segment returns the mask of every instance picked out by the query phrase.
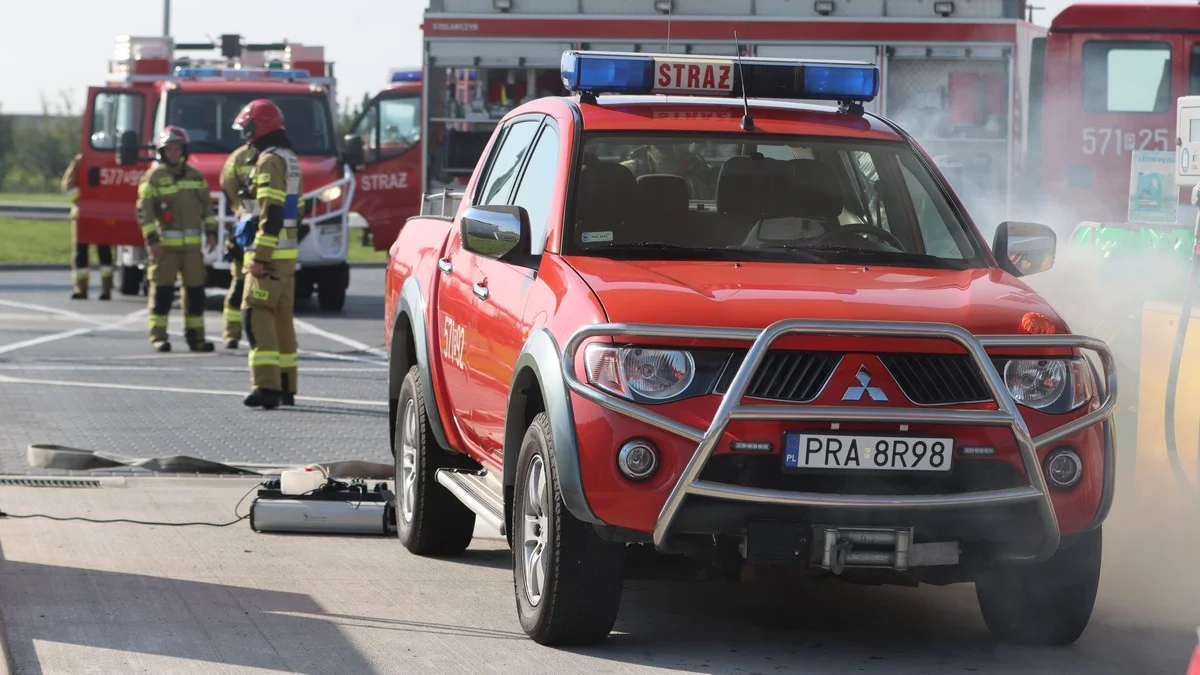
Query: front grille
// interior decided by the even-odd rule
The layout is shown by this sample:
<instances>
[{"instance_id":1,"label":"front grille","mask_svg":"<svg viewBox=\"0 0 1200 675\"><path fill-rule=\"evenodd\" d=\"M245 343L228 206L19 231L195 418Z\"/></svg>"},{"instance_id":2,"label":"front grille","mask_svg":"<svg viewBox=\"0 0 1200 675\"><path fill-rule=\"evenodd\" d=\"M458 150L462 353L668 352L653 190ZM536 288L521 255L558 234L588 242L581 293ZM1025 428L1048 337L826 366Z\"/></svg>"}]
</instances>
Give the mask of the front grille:
<instances>
[{"instance_id":1,"label":"front grille","mask_svg":"<svg viewBox=\"0 0 1200 675\"><path fill-rule=\"evenodd\" d=\"M767 353L758 369L752 378L746 396L754 398L793 402L807 402L816 398L829 378L841 357L840 353L773 350ZM747 353L743 351L735 354L726 367L714 390L715 394L725 394Z\"/></svg>"},{"instance_id":2,"label":"front grille","mask_svg":"<svg viewBox=\"0 0 1200 675\"><path fill-rule=\"evenodd\" d=\"M903 495L957 494L1019 487L1025 483L1021 471L1007 461L991 458L955 458L950 472L939 474L909 474L902 472L835 471L786 472L781 468L782 458L779 454L761 455L721 454L712 457L701 474L700 479L742 486L787 491L802 491L828 494Z\"/></svg>"},{"instance_id":3,"label":"front grille","mask_svg":"<svg viewBox=\"0 0 1200 675\"><path fill-rule=\"evenodd\" d=\"M879 357L905 395L913 402L920 405L955 404L989 401L992 397L984 380L969 355L919 354L881 354Z\"/></svg>"}]
</instances>

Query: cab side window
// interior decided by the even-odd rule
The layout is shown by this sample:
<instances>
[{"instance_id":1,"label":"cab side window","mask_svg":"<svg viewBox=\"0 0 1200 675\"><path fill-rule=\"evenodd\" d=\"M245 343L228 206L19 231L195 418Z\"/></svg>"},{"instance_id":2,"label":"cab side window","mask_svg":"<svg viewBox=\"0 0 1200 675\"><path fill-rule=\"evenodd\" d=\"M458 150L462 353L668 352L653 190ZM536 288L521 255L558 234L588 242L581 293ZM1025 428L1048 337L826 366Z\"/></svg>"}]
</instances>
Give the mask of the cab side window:
<instances>
[{"instance_id":1,"label":"cab side window","mask_svg":"<svg viewBox=\"0 0 1200 675\"><path fill-rule=\"evenodd\" d=\"M91 148L98 150L115 150L118 146L121 134L126 131L135 131L140 143L142 138L144 98L141 93L102 91L96 94L92 108L91 127L89 131Z\"/></svg>"},{"instance_id":2,"label":"cab side window","mask_svg":"<svg viewBox=\"0 0 1200 675\"><path fill-rule=\"evenodd\" d=\"M560 144L557 131L552 126L546 126L537 142L513 199L513 205L524 207L529 215L531 238L531 253L536 256L543 251L549 226L550 211L557 170Z\"/></svg>"},{"instance_id":3,"label":"cab side window","mask_svg":"<svg viewBox=\"0 0 1200 675\"><path fill-rule=\"evenodd\" d=\"M475 196L475 205L490 205L507 204L517 177L518 169L529 150L534 136L541 120L525 119L514 122L500 141L499 147L493 151L485 178Z\"/></svg>"},{"instance_id":4,"label":"cab side window","mask_svg":"<svg viewBox=\"0 0 1200 675\"><path fill-rule=\"evenodd\" d=\"M1081 78L1083 111L1095 113L1165 113L1173 109L1174 103L1171 93L1171 76L1172 52L1170 43L1151 41L1089 40L1083 44Z\"/></svg>"},{"instance_id":5,"label":"cab side window","mask_svg":"<svg viewBox=\"0 0 1200 675\"><path fill-rule=\"evenodd\" d=\"M379 117L380 146L379 159L385 159L402 154L420 141L420 98L415 96L381 99L378 103Z\"/></svg>"}]
</instances>

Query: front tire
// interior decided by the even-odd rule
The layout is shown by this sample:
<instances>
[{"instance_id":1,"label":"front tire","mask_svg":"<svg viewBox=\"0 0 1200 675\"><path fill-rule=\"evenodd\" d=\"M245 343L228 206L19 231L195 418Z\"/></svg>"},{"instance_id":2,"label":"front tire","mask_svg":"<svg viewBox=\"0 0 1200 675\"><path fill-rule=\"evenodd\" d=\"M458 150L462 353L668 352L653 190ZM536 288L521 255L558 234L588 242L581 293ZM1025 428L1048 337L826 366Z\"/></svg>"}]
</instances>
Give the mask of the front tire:
<instances>
[{"instance_id":1,"label":"front tire","mask_svg":"<svg viewBox=\"0 0 1200 675\"><path fill-rule=\"evenodd\" d=\"M1050 560L1034 565L1008 565L988 571L975 582L977 596L983 617L991 633L1002 641L1023 646L1065 646L1074 643L1083 633L1091 617L1099 584L1101 564L1102 538L1101 527L1081 535L1068 548L1061 548Z\"/></svg>"},{"instance_id":2,"label":"front tire","mask_svg":"<svg viewBox=\"0 0 1200 675\"><path fill-rule=\"evenodd\" d=\"M603 641L612 629L619 609L623 581L625 548L623 544L601 540L591 526L574 518L564 505L557 475L553 442L547 414L539 413L526 432L519 455L511 521L515 597L520 622L527 635L541 645L584 645Z\"/></svg>"},{"instance_id":3,"label":"front tire","mask_svg":"<svg viewBox=\"0 0 1200 675\"><path fill-rule=\"evenodd\" d=\"M395 442L396 520L398 538L410 552L419 555L453 555L463 552L472 541L476 515L436 480L436 470L448 466L448 453L439 446L429 427L418 366L412 366L406 375L401 386Z\"/></svg>"}]
</instances>

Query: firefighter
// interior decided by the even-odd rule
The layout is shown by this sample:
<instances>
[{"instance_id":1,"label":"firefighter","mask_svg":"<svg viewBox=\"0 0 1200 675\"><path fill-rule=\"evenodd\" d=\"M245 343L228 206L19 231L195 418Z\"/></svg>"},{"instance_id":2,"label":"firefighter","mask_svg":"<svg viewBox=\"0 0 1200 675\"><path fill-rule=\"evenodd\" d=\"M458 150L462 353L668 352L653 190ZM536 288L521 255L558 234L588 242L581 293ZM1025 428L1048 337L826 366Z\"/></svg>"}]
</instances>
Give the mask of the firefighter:
<instances>
[{"instance_id":1,"label":"firefighter","mask_svg":"<svg viewBox=\"0 0 1200 675\"><path fill-rule=\"evenodd\" d=\"M258 152L252 144L247 143L230 153L222 172L221 185L231 209L239 221L257 216L257 204L254 200L250 178ZM226 237L224 259L231 264L230 286L225 299L223 337L226 349L237 349L242 335L242 312L241 307L244 285L242 258L244 252L236 242L231 230Z\"/></svg>"},{"instance_id":2,"label":"firefighter","mask_svg":"<svg viewBox=\"0 0 1200 675\"><path fill-rule=\"evenodd\" d=\"M168 126L160 134L156 144L157 161L143 176L138 188L137 213L150 257L149 338L158 352L171 351L167 330L169 312L173 301L176 277L182 277L182 303L185 316L185 338L191 351L212 352L214 344L205 340L204 312L206 297L204 284L206 277L202 243L214 248L216 237L216 220L207 183L200 171L188 163L189 139L183 128ZM207 242L202 241L202 229L206 234Z\"/></svg>"},{"instance_id":3,"label":"firefighter","mask_svg":"<svg viewBox=\"0 0 1200 675\"><path fill-rule=\"evenodd\" d=\"M74 282L74 290L71 299L87 299L90 282L89 244L80 242L78 234L78 207L76 203L78 195L78 175L79 165L82 160L81 154L76 154L69 164L61 179L61 188L68 196L72 204L70 216L74 254L72 269ZM99 300L110 300L113 281L113 246L95 244L100 269L101 289Z\"/></svg>"},{"instance_id":4,"label":"firefighter","mask_svg":"<svg viewBox=\"0 0 1200 675\"><path fill-rule=\"evenodd\" d=\"M238 240L246 251L243 260L246 276L242 303L244 328L250 345L248 361L252 390L244 400L245 406L272 409L281 405L293 405L298 382L298 347L293 320L298 229L303 211L301 167L286 132L282 111L268 99L256 99L245 106L235 118L233 126L258 152L252 176L259 217L255 234L250 238L253 227L239 225Z\"/></svg>"}]
</instances>

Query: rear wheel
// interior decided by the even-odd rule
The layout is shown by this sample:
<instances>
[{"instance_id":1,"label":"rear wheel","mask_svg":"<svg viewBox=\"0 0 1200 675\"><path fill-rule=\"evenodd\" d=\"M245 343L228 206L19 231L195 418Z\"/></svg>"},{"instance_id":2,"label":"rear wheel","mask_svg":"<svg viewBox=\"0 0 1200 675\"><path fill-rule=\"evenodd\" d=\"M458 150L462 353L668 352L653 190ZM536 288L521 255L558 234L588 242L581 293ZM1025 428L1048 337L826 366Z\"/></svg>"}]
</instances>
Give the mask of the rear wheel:
<instances>
[{"instance_id":1,"label":"rear wheel","mask_svg":"<svg viewBox=\"0 0 1200 675\"><path fill-rule=\"evenodd\" d=\"M554 460L553 442L546 413L539 413L527 430L519 455L511 521L514 585L519 619L523 629L535 641L544 645L574 645L596 643L605 640L615 622L622 593L625 545L601 540L592 527L572 516L563 503Z\"/></svg>"},{"instance_id":2,"label":"rear wheel","mask_svg":"<svg viewBox=\"0 0 1200 675\"><path fill-rule=\"evenodd\" d=\"M414 365L406 375L401 386L395 445L396 519L398 537L410 552L420 555L446 555L462 553L472 541L476 515L435 479L437 470L448 465L449 454L439 446L429 428L418 367Z\"/></svg>"},{"instance_id":3,"label":"rear wheel","mask_svg":"<svg viewBox=\"0 0 1200 675\"><path fill-rule=\"evenodd\" d=\"M1010 565L992 569L976 580L975 585L982 615L991 633L1002 641L1025 646L1064 646L1074 643L1083 633L1091 617L1098 588L1101 564L1102 536L1100 527L1081 535L1047 561L1034 565Z\"/></svg>"}]
</instances>

